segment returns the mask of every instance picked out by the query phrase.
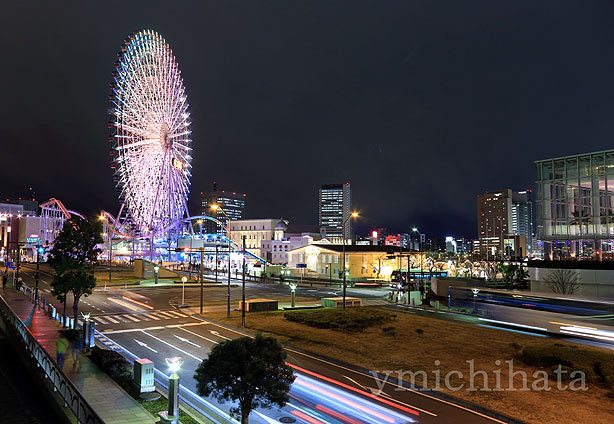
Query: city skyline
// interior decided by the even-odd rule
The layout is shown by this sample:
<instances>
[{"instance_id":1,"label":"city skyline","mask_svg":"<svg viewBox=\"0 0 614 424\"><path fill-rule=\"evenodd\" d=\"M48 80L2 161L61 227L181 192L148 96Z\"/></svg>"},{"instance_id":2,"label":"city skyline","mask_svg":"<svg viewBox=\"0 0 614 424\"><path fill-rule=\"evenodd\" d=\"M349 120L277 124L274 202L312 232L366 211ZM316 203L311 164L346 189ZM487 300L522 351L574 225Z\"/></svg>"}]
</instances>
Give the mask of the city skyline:
<instances>
[{"instance_id":1,"label":"city skyline","mask_svg":"<svg viewBox=\"0 0 614 424\"><path fill-rule=\"evenodd\" d=\"M107 135L108 86L116 54L127 34L144 25L156 29L170 42L182 71L193 117L194 169L189 203L191 212L198 211L199 195L213 182L249 194L249 217L283 216L297 223L316 223L317 188L322 184L351 181L355 206L362 213L354 228L363 233L372 228L387 227L392 232L403 232L417 224L428 236L475 236L475 195L489 190L533 188L535 160L607 149L604 142L614 130L608 120L614 91L609 79L614 57L609 41L612 5L604 2L587 7L559 2L537 8L530 2L501 5L475 1L472 7L457 8L452 1L425 8L396 1L384 6L358 2L342 11L339 4L322 2L308 5L273 3L265 10L255 4L190 6L173 20L166 19L161 2L148 9L124 4L122 14L88 4L62 9L43 4L31 9L18 5L7 6L8 24L2 29L13 64L0 71L7 84L3 117L12 158L0 169L6 198L26 197L28 187L34 187L40 201L55 195L72 208L90 214L119 207L109 166Z\"/></svg>"}]
</instances>

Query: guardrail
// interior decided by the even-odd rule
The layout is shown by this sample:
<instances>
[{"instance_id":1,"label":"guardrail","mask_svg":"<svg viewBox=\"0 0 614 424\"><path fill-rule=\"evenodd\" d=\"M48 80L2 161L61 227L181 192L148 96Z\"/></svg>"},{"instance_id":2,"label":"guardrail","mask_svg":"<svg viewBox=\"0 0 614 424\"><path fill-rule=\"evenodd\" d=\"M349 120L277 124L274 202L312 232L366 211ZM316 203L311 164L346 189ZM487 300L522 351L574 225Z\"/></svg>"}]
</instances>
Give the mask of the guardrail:
<instances>
[{"instance_id":1,"label":"guardrail","mask_svg":"<svg viewBox=\"0 0 614 424\"><path fill-rule=\"evenodd\" d=\"M27 327L21 320L12 310L6 302L0 296L0 311L6 320L7 326L7 332L12 331L18 339L22 341L25 349L29 352L30 356L35 362L36 367L40 367L44 373L44 377L50 380L54 392L58 392L64 401L64 406L69 407L77 419L79 423L88 424L104 424L104 422L98 415L79 391L57 366L55 362L46 351L38 342Z\"/></svg>"}]
</instances>

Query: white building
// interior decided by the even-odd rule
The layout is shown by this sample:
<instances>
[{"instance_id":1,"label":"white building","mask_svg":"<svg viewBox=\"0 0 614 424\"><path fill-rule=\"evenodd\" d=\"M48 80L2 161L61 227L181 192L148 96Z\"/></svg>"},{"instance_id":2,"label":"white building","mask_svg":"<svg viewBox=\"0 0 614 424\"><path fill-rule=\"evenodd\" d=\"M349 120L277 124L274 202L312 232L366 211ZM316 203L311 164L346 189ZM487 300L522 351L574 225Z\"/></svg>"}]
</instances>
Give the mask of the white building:
<instances>
[{"instance_id":1,"label":"white building","mask_svg":"<svg viewBox=\"0 0 614 424\"><path fill-rule=\"evenodd\" d=\"M308 234L305 234L301 236L293 236L279 240L272 240L262 241L262 246L261 250L263 254L263 259L264 259L273 264L288 264L288 251L302 247L314 243L314 238ZM321 244L327 243L327 240L318 240L317 242Z\"/></svg>"},{"instance_id":2,"label":"white building","mask_svg":"<svg viewBox=\"0 0 614 424\"><path fill-rule=\"evenodd\" d=\"M264 259L262 249L262 241L282 240L287 227L288 221L281 219L246 219L244 220L231 221L231 236L240 244L242 244L242 237L245 236L246 250L258 257Z\"/></svg>"}]
</instances>

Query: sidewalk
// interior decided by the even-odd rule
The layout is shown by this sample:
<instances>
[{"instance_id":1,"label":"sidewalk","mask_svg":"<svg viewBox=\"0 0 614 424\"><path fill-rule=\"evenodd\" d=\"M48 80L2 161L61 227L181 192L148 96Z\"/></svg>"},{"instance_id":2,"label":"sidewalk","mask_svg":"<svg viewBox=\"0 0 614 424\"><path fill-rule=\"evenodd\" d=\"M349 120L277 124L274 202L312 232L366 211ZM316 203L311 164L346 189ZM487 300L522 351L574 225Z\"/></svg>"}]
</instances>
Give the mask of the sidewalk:
<instances>
[{"instance_id":1,"label":"sidewalk","mask_svg":"<svg viewBox=\"0 0 614 424\"><path fill-rule=\"evenodd\" d=\"M87 400L90 405L107 424L119 423L150 424L157 422L141 405L125 392L109 377L80 352L78 358L79 366L74 365L72 355L68 352L63 369L64 373ZM26 296L12 288L0 289L0 295L13 311L24 323L31 319L30 331L51 357L56 358L56 341L60 336L59 332L62 328L58 321L52 320L43 314L42 310L34 310L34 306Z\"/></svg>"}]
</instances>

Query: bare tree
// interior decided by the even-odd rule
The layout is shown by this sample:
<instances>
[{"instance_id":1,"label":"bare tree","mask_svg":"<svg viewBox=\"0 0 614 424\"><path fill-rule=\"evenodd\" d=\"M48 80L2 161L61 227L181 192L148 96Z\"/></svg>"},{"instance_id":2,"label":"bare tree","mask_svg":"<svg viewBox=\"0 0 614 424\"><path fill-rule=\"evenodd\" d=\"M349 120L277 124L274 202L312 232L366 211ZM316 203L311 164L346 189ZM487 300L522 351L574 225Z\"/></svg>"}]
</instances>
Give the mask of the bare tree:
<instances>
[{"instance_id":1,"label":"bare tree","mask_svg":"<svg viewBox=\"0 0 614 424\"><path fill-rule=\"evenodd\" d=\"M566 294L573 294L580 286L581 278L576 270L566 269L553 269L544 277L544 281L549 288L555 293Z\"/></svg>"}]
</instances>

